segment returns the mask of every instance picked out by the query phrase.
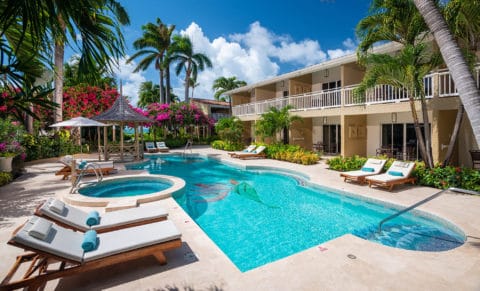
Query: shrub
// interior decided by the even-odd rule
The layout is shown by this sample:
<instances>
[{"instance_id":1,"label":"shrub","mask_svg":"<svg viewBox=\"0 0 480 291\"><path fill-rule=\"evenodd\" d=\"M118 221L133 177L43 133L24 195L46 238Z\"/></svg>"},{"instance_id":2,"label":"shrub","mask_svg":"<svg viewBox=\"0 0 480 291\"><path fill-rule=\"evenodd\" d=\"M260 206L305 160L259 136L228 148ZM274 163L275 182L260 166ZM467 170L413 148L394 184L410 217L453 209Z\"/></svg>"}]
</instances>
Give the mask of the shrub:
<instances>
[{"instance_id":1,"label":"shrub","mask_svg":"<svg viewBox=\"0 0 480 291\"><path fill-rule=\"evenodd\" d=\"M265 151L268 158L306 165L316 164L320 158L319 158L318 154L313 152L304 150L300 146L296 145L283 144L279 143L277 144L273 144L267 146Z\"/></svg>"},{"instance_id":2,"label":"shrub","mask_svg":"<svg viewBox=\"0 0 480 291\"><path fill-rule=\"evenodd\" d=\"M6 185L6 184L10 183L13 179L13 177L11 173L7 172L0 172L0 186Z\"/></svg>"},{"instance_id":3,"label":"shrub","mask_svg":"<svg viewBox=\"0 0 480 291\"><path fill-rule=\"evenodd\" d=\"M365 157L361 157L357 155L355 155L351 157L346 157L338 156L328 160L327 163L329 166L329 168L335 170L340 171L344 171L359 170L363 165L366 162L367 158Z\"/></svg>"},{"instance_id":4,"label":"shrub","mask_svg":"<svg viewBox=\"0 0 480 291\"><path fill-rule=\"evenodd\" d=\"M238 143L232 143L221 140L216 140L211 143L212 148L217 149L228 151L238 151L243 149L244 147L242 144Z\"/></svg>"}]
</instances>

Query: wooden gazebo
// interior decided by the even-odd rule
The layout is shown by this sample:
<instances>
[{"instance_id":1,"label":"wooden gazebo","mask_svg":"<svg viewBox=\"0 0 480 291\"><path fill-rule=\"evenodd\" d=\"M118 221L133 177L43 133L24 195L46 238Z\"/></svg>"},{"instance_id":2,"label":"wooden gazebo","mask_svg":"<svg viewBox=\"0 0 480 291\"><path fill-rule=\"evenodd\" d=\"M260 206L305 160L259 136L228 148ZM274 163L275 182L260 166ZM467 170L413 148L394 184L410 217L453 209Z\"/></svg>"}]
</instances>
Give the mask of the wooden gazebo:
<instances>
[{"instance_id":1,"label":"wooden gazebo","mask_svg":"<svg viewBox=\"0 0 480 291\"><path fill-rule=\"evenodd\" d=\"M141 136L142 143L140 143L139 138L138 128L140 124L149 123L153 121L140 114L131 108L125 98L120 94L110 109L91 119L105 123L119 125L120 127L120 145L108 145L108 140L107 127L104 128L103 139L103 146L99 146L99 160L103 156L104 160L109 160L110 157L115 156L119 156L120 161L125 161L125 156L132 156L134 160L139 160L143 158L143 127L142 125ZM134 131L135 139L133 144L124 144L123 129L126 124L134 124Z\"/></svg>"}]
</instances>

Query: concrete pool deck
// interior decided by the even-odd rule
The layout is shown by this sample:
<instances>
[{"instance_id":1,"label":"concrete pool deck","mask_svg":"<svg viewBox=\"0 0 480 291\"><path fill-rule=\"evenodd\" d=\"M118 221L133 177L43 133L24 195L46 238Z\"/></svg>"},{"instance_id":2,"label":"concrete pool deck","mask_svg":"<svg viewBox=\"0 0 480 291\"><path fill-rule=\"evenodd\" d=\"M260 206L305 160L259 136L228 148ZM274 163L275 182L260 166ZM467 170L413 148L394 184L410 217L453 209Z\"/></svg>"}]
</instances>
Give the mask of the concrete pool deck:
<instances>
[{"instance_id":1,"label":"concrete pool deck","mask_svg":"<svg viewBox=\"0 0 480 291\"><path fill-rule=\"evenodd\" d=\"M346 235L242 274L235 266L182 209L170 198L153 202L169 210L169 219L174 222L182 233L183 247L166 253L168 264L161 267L153 258L145 258L87 273L51 281L46 286L45 290L178 290L252 290L465 290L480 290L480 197L455 194L446 194L418 208L446 219L462 229L467 237L467 242L458 248L443 252L418 252L392 248L363 240L352 235ZM49 197L60 196L69 191L69 181L63 181L53 174L62 166L53 160L29 165L26 173L10 184L0 188L0 276L2 280L22 250L6 244L13 230L27 219L39 203ZM329 170L323 161L311 167L271 160L240 160L230 158L226 152L214 150L208 147L194 147L193 152L207 155L240 165L277 167L299 172L309 176L311 182L332 188L399 205L408 206L437 192L437 189L409 185L396 187L392 192L351 183L344 183L338 172ZM145 172L139 171L125 171L122 164L115 164L119 175ZM348 257L354 254L354 260Z\"/></svg>"}]
</instances>

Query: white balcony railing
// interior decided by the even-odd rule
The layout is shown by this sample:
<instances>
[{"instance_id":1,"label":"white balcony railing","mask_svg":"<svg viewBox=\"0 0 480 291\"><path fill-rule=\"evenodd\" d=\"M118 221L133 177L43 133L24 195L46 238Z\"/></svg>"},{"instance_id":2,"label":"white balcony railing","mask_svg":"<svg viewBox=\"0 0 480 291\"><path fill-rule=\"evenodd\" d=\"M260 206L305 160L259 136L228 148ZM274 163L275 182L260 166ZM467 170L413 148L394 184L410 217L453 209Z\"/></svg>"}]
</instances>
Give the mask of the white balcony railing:
<instances>
[{"instance_id":1,"label":"white balcony railing","mask_svg":"<svg viewBox=\"0 0 480 291\"><path fill-rule=\"evenodd\" d=\"M387 85L378 85L368 90L365 94L360 95L354 91L359 85L353 85L337 89L320 91L266 100L234 106L233 109L233 115L238 116L244 115L261 114L266 113L272 106L280 109L290 104L296 110L307 110L333 108L344 106L349 106L401 102L408 101L409 94L407 90L397 88ZM424 81L425 98L433 98L435 89L438 88L438 97L457 96L458 94L452 79L448 71L440 71L425 76ZM477 87L480 87L480 67L476 67L475 76L477 83Z\"/></svg>"}]
</instances>

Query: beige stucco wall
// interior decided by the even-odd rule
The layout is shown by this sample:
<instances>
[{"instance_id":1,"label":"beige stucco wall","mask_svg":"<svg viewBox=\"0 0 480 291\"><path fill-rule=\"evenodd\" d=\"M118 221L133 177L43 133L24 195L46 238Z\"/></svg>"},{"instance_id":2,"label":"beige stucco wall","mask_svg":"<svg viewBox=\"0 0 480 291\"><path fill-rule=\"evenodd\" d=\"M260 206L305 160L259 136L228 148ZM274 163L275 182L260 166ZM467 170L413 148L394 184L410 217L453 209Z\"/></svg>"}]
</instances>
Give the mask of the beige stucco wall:
<instances>
[{"instance_id":1,"label":"beige stucco wall","mask_svg":"<svg viewBox=\"0 0 480 291\"><path fill-rule=\"evenodd\" d=\"M339 67L335 67L333 68L325 69L328 70L328 76L325 76L325 70L323 70L312 73L312 91L321 91L322 89L322 84L330 82L337 81L341 79L341 68Z\"/></svg>"},{"instance_id":2,"label":"beige stucco wall","mask_svg":"<svg viewBox=\"0 0 480 291\"><path fill-rule=\"evenodd\" d=\"M311 84L305 82L301 82L296 80L291 80L289 84L289 89L290 95L296 95L304 93L310 92L312 91L312 87Z\"/></svg>"},{"instance_id":3,"label":"beige stucco wall","mask_svg":"<svg viewBox=\"0 0 480 291\"><path fill-rule=\"evenodd\" d=\"M471 158L469 151L472 150L478 150L480 147L476 142L470 122L468 118L465 113L465 115L460 129L460 133L458 139L458 150L459 154L458 159L459 166L472 167L472 163Z\"/></svg>"},{"instance_id":4,"label":"beige stucco wall","mask_svg":"<svg viewBox=\"0 0 480 291\"><path fill-rule=\"evenodd\" d=\"M313 143L322 142L323 140L323 117L315 117L310 119L312 119L312 139Z\"/></svg>"},{"instance_id":5,"label":"beige stucco wall","mask_svg":"<svg viewBox=\"0 0 480 291\"><path fill-rule=\"evenodd\" d=\"M348 64L341 66L342 86L346 86L355 85L361 83L362 80L364 75L364 69L363 69L355 63L350 63L352 64Z\"/></svg>"},{"instance_id":6,"label":"beige stucco wall","mask_svg":"<svg viewBox=\"0 0 480 291\"><path fill-rule=\"evenodd\" d=\"M283 97L283 93L284 91L288 91L289 89L290 80L284 80L286 81L281 81L276 83L276 87L275 98L279 98Z\"/></svg>"},{"instance_id":7,"label":"beige stucco wall","mask_svg":"<svg viewBox=\"0 0 480 291\"><path fill-rule=\"evenodd\" d=\"M250 97L248 96L243 95L239 94L235 94L231 96L232 98L232 106L240 105L243 104L252 102Z\"/></svg>"},{"instance_id":8,"label":"beige stucco wall","mask_svg":"<svg viewBox=\"0 0 480 291\"><path fill-rule=\"evenodd\" d=\"M312 149L312 118L306 118L301 121L297 121L293 123L290 129L290 144L294 144L310 150Z\"/></svg>"},{"instance_id":9,"label":"beige stucco wall","mask_svg":"<svg viewBox=\"0 0 480 291\"><path fill-rule=\"evenodd\" d=\"M450 139L454 126L457 110L433 110L433 117L431 121L432 127L432 155L435 162L439 162L443 161L447 152L448 146ZM452 156L451 164L458 164L458 151L455 151Z\"/></svg>"},{"instance_id":10,"label":"beige stucco wall","mask_svg":"<svg viewBox=\"0 0 480 291\"><path fill-rule=\"evenodd\" d=\"M275 97L276 92L274 91L257 88L255 90L255 98L257 102L259 101L271 99L274 99Z\"/></svg>"},{"instance_id":11,"label":"beige stucco wall","mask_svg":"<svg viewBox=\"0 0 480 291\"><path fill-rule=\"evenodd\" d=\"M356 155L365 156L367 152L366 145L367 147L367 119L366 115L357 115L353 116L342 116L341 139L341 143L342 147L341 152L343 156L351 156Z\"/></svg>"}]
</instances>

